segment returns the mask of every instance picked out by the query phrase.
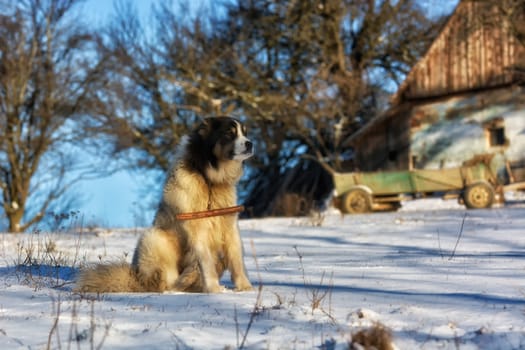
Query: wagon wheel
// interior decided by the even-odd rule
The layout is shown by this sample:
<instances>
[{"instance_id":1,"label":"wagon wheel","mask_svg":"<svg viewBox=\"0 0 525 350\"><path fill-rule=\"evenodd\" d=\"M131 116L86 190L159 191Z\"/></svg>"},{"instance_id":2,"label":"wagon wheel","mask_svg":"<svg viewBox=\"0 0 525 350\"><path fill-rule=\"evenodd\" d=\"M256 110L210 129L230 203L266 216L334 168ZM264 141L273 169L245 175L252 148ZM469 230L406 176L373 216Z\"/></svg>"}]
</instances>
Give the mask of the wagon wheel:
<instances>
[{"instance_id":1,"label":"wagon wheel","mask_svg":"<svg viewBox=\"0 0 525 350\"><path fill-rule=\"evenodd\" d=\"M470 209L474 209L487 208L491 207L494 201L495 195L494 189L489 183L485 182L478 182L468 186L464 192L463 197L466 207Z\"/></svg>"},{"instance_id":2,"label":"wagon wheel","mask_svg":"<svg viewBox=\"0 0 525 350\"><path fill-rule=\"evenodd\" d=\"M357 187L356 189L351 190L344 195L343 195L341 203L341 210L345 213L349 213L353 214L370 212L371 208L371 198L370 194L366 191Z\"/></svg>"}]
</instances>

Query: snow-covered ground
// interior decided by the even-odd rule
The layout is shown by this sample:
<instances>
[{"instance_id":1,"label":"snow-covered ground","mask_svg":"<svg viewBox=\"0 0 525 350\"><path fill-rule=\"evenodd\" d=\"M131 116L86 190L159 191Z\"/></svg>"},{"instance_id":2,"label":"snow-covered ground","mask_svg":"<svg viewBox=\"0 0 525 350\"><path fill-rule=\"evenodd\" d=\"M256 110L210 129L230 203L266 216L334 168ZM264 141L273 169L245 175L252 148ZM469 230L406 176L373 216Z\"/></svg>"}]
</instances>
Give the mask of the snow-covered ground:
<instances>
[{"instance_id":1,"label":"snow-covered ground","mask_svg":"<svg viewBox=\"0 0 525 350\"><path fill-rule=\"evenodd\" d=\"M344 216L333 210L319 217L303 218L277 218L241 221L246 263L250 278L259 290L242 293L227 292L215 295L174 293L110 294L87 298L71 293L73 277L80 265L105 260L131 259L133 248L141 230L86 230L82 233L37 233L21 235L0 234L0 349L90 348L123 349L233 349L241 346L248 349L346 349L352 333L378 322L389 329L397 349L524 349L525 343L525 204L519 200L503 208L467 211L454 202L435 199L407 202L399 212ZM232 286L226 274L222 283Z\"/></svg>"}]
</instances>

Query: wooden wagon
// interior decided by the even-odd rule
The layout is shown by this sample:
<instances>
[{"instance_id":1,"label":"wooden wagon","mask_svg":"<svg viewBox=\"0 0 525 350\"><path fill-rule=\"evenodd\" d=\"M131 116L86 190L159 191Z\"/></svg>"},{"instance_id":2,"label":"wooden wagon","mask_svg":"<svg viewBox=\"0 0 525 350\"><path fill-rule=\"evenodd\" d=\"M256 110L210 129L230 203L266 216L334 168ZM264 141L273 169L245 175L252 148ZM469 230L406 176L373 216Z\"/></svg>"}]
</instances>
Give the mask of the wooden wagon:
<instances>
[{"instance_id":1,"label":"wooden wagon","mask_svg":"<svg viewBox=\"0 0 525 350\"><path fill-rule=\"evenodd\" d=\"M497 179L489 167L483 163L478 163L472 165L446 169L369 172L332 173L336 192L335 205L344 213L365 213L373 210L398 209L401 201L419 196L440 195L447 198L456 197L468 208L488 208L492 206L495 200Z\"/></svg>"}]
</instances>

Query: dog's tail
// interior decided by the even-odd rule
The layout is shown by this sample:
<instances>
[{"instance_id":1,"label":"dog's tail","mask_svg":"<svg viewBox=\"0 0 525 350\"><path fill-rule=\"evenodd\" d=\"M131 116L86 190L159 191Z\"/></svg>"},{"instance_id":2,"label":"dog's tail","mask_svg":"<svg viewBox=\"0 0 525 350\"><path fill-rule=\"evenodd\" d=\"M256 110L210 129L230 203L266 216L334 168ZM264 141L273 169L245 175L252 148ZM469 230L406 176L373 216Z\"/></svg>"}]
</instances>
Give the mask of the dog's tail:
<instances>
[{"instance_id":1,"label":"dog's tail","mask_svg":"<svg viewBox=\"0 0 525 350\"><path fill-rule=\"evenodd\" d=\"M75 291L77 292L98 293L102 293L135 292L147 292L146 288L140 283L135 270L127 263L114 263L110 264L100 264L83 270L78 274Z\"/></svg>"}]
</instances>

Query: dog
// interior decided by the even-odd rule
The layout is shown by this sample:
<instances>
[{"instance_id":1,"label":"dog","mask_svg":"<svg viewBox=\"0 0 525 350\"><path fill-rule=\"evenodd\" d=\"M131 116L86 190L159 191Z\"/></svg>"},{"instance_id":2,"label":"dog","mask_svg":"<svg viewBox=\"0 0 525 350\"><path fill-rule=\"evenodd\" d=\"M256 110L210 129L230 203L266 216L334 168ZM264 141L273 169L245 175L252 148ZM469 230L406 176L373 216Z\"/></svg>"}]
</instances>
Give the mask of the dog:
<instances>
[{"instance_id":1,"label":"dog","mask_svg":"<svg viewBox=\"0 0 525 350\"><path fill-rule=\"evenodd\" d=\"M226 116L205 118L189 135L183 137L177 151L174 164L167 177L162 196L152 227L139 238L131 263L100 264L81 271L77 279L76 292L163 292L169 290L187 292L217 293L225 289L219 282L225 270L229 270L236 291L248 291L253 289L246 273L236 213L185 220L178 216L236 206L236 186L243 172L243 161L253 155L253 145L246 135L246 128L239 120Z\"/></svg>"}]
</instances>

